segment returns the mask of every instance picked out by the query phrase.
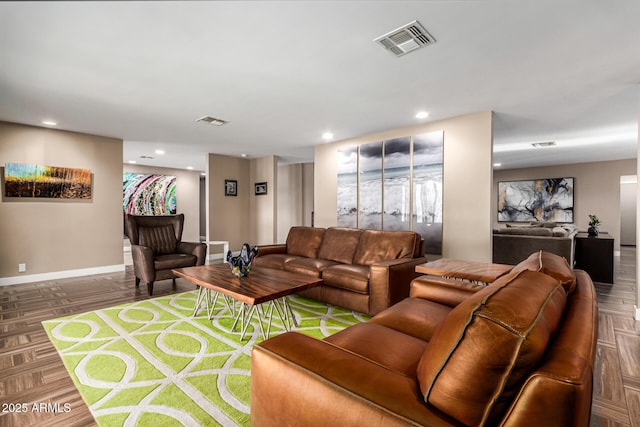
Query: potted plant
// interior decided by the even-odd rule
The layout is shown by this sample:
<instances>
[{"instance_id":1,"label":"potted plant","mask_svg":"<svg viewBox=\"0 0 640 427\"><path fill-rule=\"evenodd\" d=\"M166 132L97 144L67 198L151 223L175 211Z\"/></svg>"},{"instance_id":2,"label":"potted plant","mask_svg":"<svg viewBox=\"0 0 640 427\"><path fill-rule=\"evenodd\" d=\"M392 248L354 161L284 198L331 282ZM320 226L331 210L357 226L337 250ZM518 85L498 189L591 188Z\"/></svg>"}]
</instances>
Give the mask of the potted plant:
<instances>
[{"instance_id":1,"label":"potted plant","mask_svg":"<svg viewBox=\"0 0 640 427\"><path fill-rule=\"evenodd\" d=\"M588 235L594 237L598 236L599 231L598 228L600 224L600 222L599 218L595 215L588 214L589 220L589 222Z\"/></svg>"}]
</instances>

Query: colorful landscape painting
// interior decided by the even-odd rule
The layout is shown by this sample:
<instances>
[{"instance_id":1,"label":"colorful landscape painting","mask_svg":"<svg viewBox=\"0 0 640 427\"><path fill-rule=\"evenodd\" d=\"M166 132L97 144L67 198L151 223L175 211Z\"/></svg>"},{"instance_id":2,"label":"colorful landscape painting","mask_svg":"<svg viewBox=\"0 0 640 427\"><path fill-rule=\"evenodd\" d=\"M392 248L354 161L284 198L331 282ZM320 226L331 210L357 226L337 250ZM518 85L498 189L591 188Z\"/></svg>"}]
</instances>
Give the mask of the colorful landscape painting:
<instances>
[{"instance_id":1,"label":"colorful landscape painting","mask_svg":"<svg viewBox=\"0 0 640 427\"><path fill-rule=\"evenodd\" d=\"M141 174L124 172L123 177L123 208L125 213L137 215L164 215L177 213L176 194L176 176L148 174Z\"/></svg>"},{"instance_id":2,"label":"colorful landscape painting","mask_svg":"<svg viewBox=\"0 0 640 427\"><path fill-rule=\"evenodd\" d=\"M70 199L91 199L91 170L51 166L43 166L31 164L11 163L5 163L5 197L43 198Z\"/></svg>"}]
</instances>

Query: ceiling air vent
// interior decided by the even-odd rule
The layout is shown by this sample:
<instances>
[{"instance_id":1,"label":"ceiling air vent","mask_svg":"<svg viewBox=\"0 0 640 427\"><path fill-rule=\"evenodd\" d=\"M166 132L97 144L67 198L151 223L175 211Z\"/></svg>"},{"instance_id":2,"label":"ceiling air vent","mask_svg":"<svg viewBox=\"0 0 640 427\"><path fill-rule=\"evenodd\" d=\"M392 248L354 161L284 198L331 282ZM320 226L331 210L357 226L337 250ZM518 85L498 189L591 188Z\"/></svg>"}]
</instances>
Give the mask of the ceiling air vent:
<instances>
[{"instance_id":1,"label":"ceiling air vent","mask_svg":"<svg viewBox=\"0 0 640 427\"><path fill-rule=\"evenodd\" d=\"M543 142L533 143L531 144L532 146L537 148L540 147L546 147L555 146L557 142L553 141L548 141L550 142Z\"/></svg>"},{"instance_id":2,"label":"ceiling air vent","mask_svg":"<svg viewBox=\"0 0 640 427\"><path fill-rule=\"evenodd\" d=\"M436 41L418 21L414 21L399 28L377 38L374 41L396 56L402 56L410 52L436 42Z\"/></svg>"},{"instance_id":3,"label":"ceiling air vent","mask_svg":"<svg viewBox=\"0 0 640 427\"><path fill-rule=\"evenodd\" d=\"M228 123L228 121L216 118L209 116L204 116L196 120L198 122L202 122L210 124L216 126L221 126Z\"/></svg>"},{"instance_id":4,"label":"ceiling air vent","mask_svg":"<svg viewBox=\"0 0 640 427\"><path fill-rule=\"evenodd\" d=\"M154 159L154 157L146 155L140 155L139 158L144 159Z\"/></svg>"}]
</instances>

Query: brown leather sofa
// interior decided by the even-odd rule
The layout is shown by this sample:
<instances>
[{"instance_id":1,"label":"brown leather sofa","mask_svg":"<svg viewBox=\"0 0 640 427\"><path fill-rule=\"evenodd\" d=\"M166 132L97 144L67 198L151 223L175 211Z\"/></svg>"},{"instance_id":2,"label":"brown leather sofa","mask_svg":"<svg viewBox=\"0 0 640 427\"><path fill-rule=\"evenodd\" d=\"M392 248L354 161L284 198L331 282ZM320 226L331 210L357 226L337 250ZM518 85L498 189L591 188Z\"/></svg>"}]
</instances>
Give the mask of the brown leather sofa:
<instances>
[{"instance_id":1,"label":"brown leather sofa","mask_svg":"<svg viewBox=\"0 0 640 427\"><path fill-rule=\"evenodd\" d=\"M328 229L309 227L291 227L285 244L260 246L256 257L253 262L255 266L277 269L306 274L323 278L323 285L301 292L300 295L359 312L374 315L408 296L410 281L418 276L415 272L415 266L427 261L424 255L424 242L419 234L411 231L383 231L333 227Z\"/></svg>"},{"instance_id":2,"label":"brown leather sofa","mask_svg":"<svg viewBox=\"0 0 640 427\"><path fill-rule=\"evenodd\" d=\"M411 284L411 296L377 315L368 322L354 325L321 341L294 331L274 337L255 346L252 351L251 384L251 426L305 425L376 426L416 425L427 426L589 426L597 330L597 301L592 281L586 272L569 268L565 259L539 251L505 275L488 286L430 276L417 277Z\"/></svg>"},{"instance_id":3,"label":"brown leather sofa","mask_svg":"<svg viewBox=\"0 0 640 427\"><path fill-rule=\"evenodd\" d=\"M141 216L127 214L125 220L127 232L131 245L136 287L138 288L141 280L147 283L148 295L152 295L155 281L167 279L172 279L175 287L175 277L171 270L177 268L203 265L205 261L207 248L206 244L198 242L182 242L182 237L184 218L184 214L156 216Z\"/></svg>"}]
</instances>

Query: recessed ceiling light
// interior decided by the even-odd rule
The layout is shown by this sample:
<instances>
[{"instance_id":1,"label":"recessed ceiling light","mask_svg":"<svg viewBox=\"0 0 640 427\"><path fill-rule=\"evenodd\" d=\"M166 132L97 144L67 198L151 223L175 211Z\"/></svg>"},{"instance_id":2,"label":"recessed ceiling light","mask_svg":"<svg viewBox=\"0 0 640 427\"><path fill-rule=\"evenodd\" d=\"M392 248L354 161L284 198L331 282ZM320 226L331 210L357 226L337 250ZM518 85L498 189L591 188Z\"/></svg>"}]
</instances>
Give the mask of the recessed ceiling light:
<instances>
[{"instance_id":1,"label":"recessed ceiling light","mask_svg":"<svg viewBox=\"0 0 640 427\"><path fill-rule=\"evenodd\" d=\"M42 123L42 124L50 126L57 126L57 122L50 120L44 120L40 122Z\"/></svg>"},{"instance_id":2,"label":"recessed ceiling light","mask_svg":"<svg viewBox=\"0 0 640 427\"><path fill-rule=\"evenodd\" d=\"M165 153L165 151L160 149L156 150L155 149L155 153L159 155L164 155Z\"/></svg>"},{"instance_id":3,"label":"recessed ceiling light","mask_svg":"<svg viewBox=\"0 0 640 427\"><path fill-rule=\"evenodd\" d=\"M333 133L329 132L325 132L324 134L323 132L322 138L325 140L332 140L334 137Z\"/></svg>"},{"instance_id":4,"label":"recessed ceiling light","mask_svg":"<svg viewBox=\"0 0 640 427\"><path fill-rule=\"evenodd\" d=\"M244 158L248 157L248 154L244 153L243 154L242 152L241 157Z\"/></svg>"},{"instance_id":5,"label":"recessed ceiling light","mask_svg":"<svg viewBox=\"0 0 640 427\"><path fill-rule=\"evenodd\" d=\"M131 164L135 164L138 163L134 160L129 160L128 163Z\"/></svg>"},{"instance_id":6,"label":"recessed ceiling light","mask_svg":"<svg viewBox=\"0 0 640 427\"><path fill-rule=\"evenodd\" d=\"M499 163L495 163L494 162L493 167L499 167L503 164Z\"/></svg>"},{"instance_id":7,"label":"recessed ceiling light","mask_svg":"<svg viewBox=\"0 0 640 427\"><path fill-rule=\"evenodd\" d=\"M429 113L425 111L421 111L417 113L416 112L415 118L419 119L423 119L428 117L429 115Z\"/></svg>"},{"instance_id":8,"label":"recessed ceiling light","mask_svg":"<svg viewBox=\"0 0 640 427\"><path fill-rule=\"evenodd\" d=\"M206 176L206 173L205 172L201 172L200 176L201 175L202 176Z\"/></svg>"},{"instance_id":9,"label":"recessed ceiling light","mask_svg":"<svg viewBox=\"0 0 640 427\"><path fill-rule=\"evenodd\" d=\"M195 169L191 166L188 166L187 168L188 170L192 170Z\"/></svg>"}]
</instances>

